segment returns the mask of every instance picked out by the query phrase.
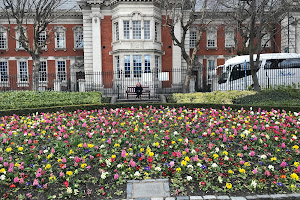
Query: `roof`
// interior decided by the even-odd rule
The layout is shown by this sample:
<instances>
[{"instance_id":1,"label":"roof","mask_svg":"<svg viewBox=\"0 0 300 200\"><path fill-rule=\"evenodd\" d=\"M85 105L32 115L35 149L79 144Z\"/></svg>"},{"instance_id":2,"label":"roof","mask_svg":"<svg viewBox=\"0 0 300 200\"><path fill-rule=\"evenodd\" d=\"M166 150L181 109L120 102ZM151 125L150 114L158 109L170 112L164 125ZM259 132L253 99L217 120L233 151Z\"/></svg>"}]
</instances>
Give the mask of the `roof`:
<instances>
[{"instance_id":1,"label":"roof","mask_svg":"<svg viewBox=\"0 0 300 200\"><path fill-rule=\"evenodd\" d=\"M57 9L65 10L76 9L76 10L80 9L80 8L77 3L77 2L81 0L64 0L61 2L65 2ZM1 12L1 7L5 8L4 7L3 5L4 5L2 0L0 0L0 10Z\"/></svg>"},{"instance_id":2,"label":"roof","mask_svg":"<svg viewBox=\"0 0 300 200\"><path fill-rule=\"evenodd\" d=\"M292 53L271 53L267 54L260 54L260 59L276 59L293 58L300 58L300 54ZM237 64L243 62L249 62L250 60L250 56L248 55L244 55L242 56L237 56L226 61L225 64L225 65L229 66L227 65ZM256 60L257 55L255 53L253 59Z\"/></svg>"}]
</instances>

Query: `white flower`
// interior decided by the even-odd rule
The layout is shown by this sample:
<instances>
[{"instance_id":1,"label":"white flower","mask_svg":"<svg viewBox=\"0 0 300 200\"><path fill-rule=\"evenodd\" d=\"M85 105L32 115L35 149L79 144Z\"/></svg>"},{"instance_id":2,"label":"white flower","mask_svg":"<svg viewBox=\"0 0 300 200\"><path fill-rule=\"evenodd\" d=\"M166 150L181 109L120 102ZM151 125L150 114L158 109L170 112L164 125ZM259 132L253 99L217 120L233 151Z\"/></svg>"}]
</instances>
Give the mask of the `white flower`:
<instances>
[{"instance_id":1,"label":"white flower","mask_svg":"<svg viewBox=\"0 0 300 200\"><path fill-rule=\"evenodd\" d=\"M109 172L103 172L101 175L101 179L106 179L106 177L108 173Z\"/></svg>"},{"instance_id":2,"label":"white flower","mask_svg":"<svg viewBox=\"0 0 300 200\"><path fill-rule=\"evenodd\" d=\"M122 164L118 164L117 167L118 168L120 168L124 166Z\"/></svg>"},{"instance_id":3,"label":"white flower","mask_svg":"<svg viewBox=\"0 0 300 200\"><path fill-rule=\"evenodd\" d=\"M218 167L219 166L215 163L213 163L212 166L214 168Z\"/></svg>"},{"instance_id":4,"label":"white flower","mask_svg":"<svg viewBox=\"0 0 300 200\"><path fill-rule=\"evenodd\" d=\"M140 175L140 174L137 170L134 174L134 176L135 176L139 177Z\"/></svg>"},{"instance_id":5,"label":"white flower","mask_svg":"<svg viewBox=\"0 0 300 200\"><path fill-rule=\"evenodd\" d=\"M5 180L6 176L4 174L0 176L0 180Z\"/></svg>"},{"instance_id":6,"label":"white flower","mask_svg":"<svg viewBox=\"0 0 300 200\"><path fill-rule=\"evenodd\" d=\"M72 188L70 187L67 188L67 193L71 194L72 192Z\"/></svg>"},{"instance_id":7,"label":"white flower","mask_svg":"<svg viewBox=\"0 0 300 200\"><path fill-rule=\"evenodd\" d=\"M294 114L296 117L299 116L299 113L295 112L294 113Z\"/></svg>"},{"instance_id":8,"label":"white flower","mask_svg":"<svg viewBox=\"0 0 300 200\"><path fill-rule=\"evenodd\" d=\"M224 158L225 161L228 161L229 159L228 155L227 157L226 155Z\"/></svg>"},{"instance_id":9,"label":"white flower","mask_svg":"<svg viewBox=\"0 0 300 200\"><path fill-rule=\"evenodd\" d=\"M199 161L197 164L198 167L201 167L202 165Z\"/></svg>"},{"instance_id":10,"label":"white flower","mask_svg":"<svg viewBox=\"0 0 300 200\"><path fill-rule=\"evenodd\" d=\"M257 183L256 180L252 180L251 185L252 187L256 188Z\"/></svg>"},{"instance_id":11,"label":"white flower","mask_svg":"<svg viewBox=\"0 0 300 200\"><path fill-rule=\"evenodd\" d=\"M195 168L191 165L189 165L186 167L192 170Z\"/></svg>"},{"instance_id":12,"label":"white flower","mask_svg":"<svg viewBox=\"0 0 300 200\"><path fill-rule=\"evenodd\" d=\"M155 170L157 171L161 171L161 168L160 167L156 167Z\"/></svg>"},{"instance_id":13,"label":"white flower","mask_svg":"<svg viewBox=\"0 0 300 200\"><path fill-rule=\"evenodd\" d=\"M215 149L216 152L219 152L219 148L217 146Z\"/></svg>"},{"instance_id":14,"label":"white flower","mask_svg":"<svg viewBox=\"0 0 300 200\"><path fill-rule=\"evenodd\" d=\"M49 151L47 150L42 151L45 153L46 153Z\"/></svg>"},{"instance_id":15,"label":"white flower","mask_svg":"<svg viewBox=\"0 0 300 200\"><path fill-rule=\"evenodd\" d=\"M187 180L190 181L192 180L192 177L191 176L187 176Z\"/></svg>"},{"instance_id":16,"label":"white flower","mask_svg":"<svg viewBox=\"0 0 300 200\"><path fill-rule=\"evenodd\" d=\"M274 170L274 166L270 165L269 164L268 168L273 171Z\"/></svg>"},{"instance_id":17,"label":"white flower","mask_svg":"<svg viewBox=\"0 0 300 200\"><path fill-rule=\"evenodd\" d=\"M102 144L100 147L100 149L106 148L104 147L106 146Z\"/></svg>"},{"instance_id":18,"label":"white flower","mask_svg":"<svg viewBox=\"0 0 300 200\"><path fill-rule=\"evenodd\" d=\"M178 132L176 131L172 133L174 134L174 136L178 135Z\"/></svg>"},{"instance_id":19,"label":"white flower","mask_svg":"<svg viewBox=\"0 0 300 200\"><path fill-rule=\"evenodd\" d=\"M105 161L108 167L111 165L111 161L108 159L106 160Z\"/></svg>"},{"instance_id":20,"label":"white flower","mask_svg":"<svg viewBox=\"0 0 300 200\"><path fill-rule=\"evenodd\" d=\"M261 155L260 158L262 159L266 159L268 157L265 155Z\"/></svg>"},{"instance_id":21,"label":"white flower","mask_svg":"<svg viewBox=\"0 0 300 200\"><path fill-rule=\"evenodd\" d=\"M222 177L220 175L218 178L219 183L222 183L223 181Z\"/></svg>"}]
</instances>

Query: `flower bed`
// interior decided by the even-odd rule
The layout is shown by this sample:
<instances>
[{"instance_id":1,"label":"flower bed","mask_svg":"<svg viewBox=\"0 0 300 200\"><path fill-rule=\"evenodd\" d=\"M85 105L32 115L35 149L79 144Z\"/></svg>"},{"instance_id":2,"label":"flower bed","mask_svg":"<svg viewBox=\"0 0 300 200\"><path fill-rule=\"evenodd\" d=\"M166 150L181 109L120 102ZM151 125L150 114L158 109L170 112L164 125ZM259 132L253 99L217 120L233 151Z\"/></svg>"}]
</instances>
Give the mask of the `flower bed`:
<instances>
[{"instance_id":1,"label":"flower bed","mask_svg":"<svg viewBox=\"0 0 300 200\"><path fill-rule=\"evenodd\" d=\"M223 110L205 109L187 109L183 108L173 109L161 107L157 108L151 106L147 108L125 108L119 109L48 113L28 116L7 116L0 119L0 185L1 189L0 194L2 198L36 199L77 199L114 198L126 198L126 181L134 179L139 180L153 178L170 178L171 195L202 195L208 193L236 194L257 193L267 193L300 192L300 186L299 178L300 172L299 145L300 113L295 113L273 110L268 112L260 110L256 112L242 109L238 111L223 108Z\"/></svg>"}]
</instances>

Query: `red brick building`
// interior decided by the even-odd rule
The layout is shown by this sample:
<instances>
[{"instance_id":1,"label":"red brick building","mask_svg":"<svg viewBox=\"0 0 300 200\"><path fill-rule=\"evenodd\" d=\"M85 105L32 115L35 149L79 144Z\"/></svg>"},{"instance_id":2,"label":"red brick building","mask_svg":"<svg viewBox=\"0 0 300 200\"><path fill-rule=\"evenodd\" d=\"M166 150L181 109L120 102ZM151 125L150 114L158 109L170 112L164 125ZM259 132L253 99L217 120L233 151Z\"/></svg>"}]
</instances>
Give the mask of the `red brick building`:
<instances>
[{"instance_id":1,"label":"red brick building","mask_svg":"<svg viewBox=\"0 0 300 200\"><path fill-rule=\"evenodd\" d=\"M138 0L125 1L119 0L83 0L79 1L71 0L65 5L64 9L73 8L70 12L66 12L48 28L54 30L51 34L52 42L46 46L41 55L40 80L41 89L55 89L55 80L59 81L62 90L78 90L80 82L85 86L85 90L109 90L124 93L127 86L131 86L139 82L152 88L179 88L183 85L186 64L181 55L180 49L174 45L168 29L164 26L162 10L158 7L155 0L142 1ZM241 40L239 35L220 18L209 25L201 41L197 55L201 70L196 69L195 73L196 89L208 89L211 83L211 76L216 66L221 65L228 59L238 55L235 42ZM0 88L13 90L30 89L31 83L30 76L32 72L32 60L29 55L18 42L9 36L7 28L12 29L12 34L17 37L18 33L13 25L9 27L6 17L0 13ZM265 52L281 52L280 33L269 41ZM187 42L187 50L193 47L197 31L192 29L188 33ZM30 39L33 32L31 24L27 28L27 34ZM174 32L181 34L179 26ZM39 38L43 39L43 33ZM240 42L237 47L241 48Z\"/></svg>"}]
</instances>

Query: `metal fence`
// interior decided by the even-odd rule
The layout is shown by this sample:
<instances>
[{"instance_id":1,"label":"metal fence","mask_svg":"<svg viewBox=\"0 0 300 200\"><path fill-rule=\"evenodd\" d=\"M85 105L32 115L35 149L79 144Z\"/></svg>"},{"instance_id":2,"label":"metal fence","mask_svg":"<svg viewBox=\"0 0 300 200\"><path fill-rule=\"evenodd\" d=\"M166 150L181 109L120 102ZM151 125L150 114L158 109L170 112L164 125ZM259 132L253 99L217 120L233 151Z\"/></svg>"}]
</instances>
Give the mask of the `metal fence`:
<instances>
[{"instance_id":1,"label":"metal fence","mask_svg":"<svg viewBox=\"0 0 300 200\"><path fill-rule=\"evenodd\" d=\"M144 87L149 87L151 98L158 98L159 94L170 94L176 92L182 92L182 84L184 73L181 69L163 70L143 71L139 68L129 71L120 70L116 71L92 72L84 72L68 73L50 74L44 73L39 75L39 81L37 82L39 91L76 91L80 92L87 91L101 91L104 96L116 96L119 98L127 98L126 91L128 87L136 86L139 81ZM11 75L7 76L1 75L0 80L0 91L13 91L32 90L32 75ZM134 99L134 96L130 97Z\"/></svg>"}]
</instances>

